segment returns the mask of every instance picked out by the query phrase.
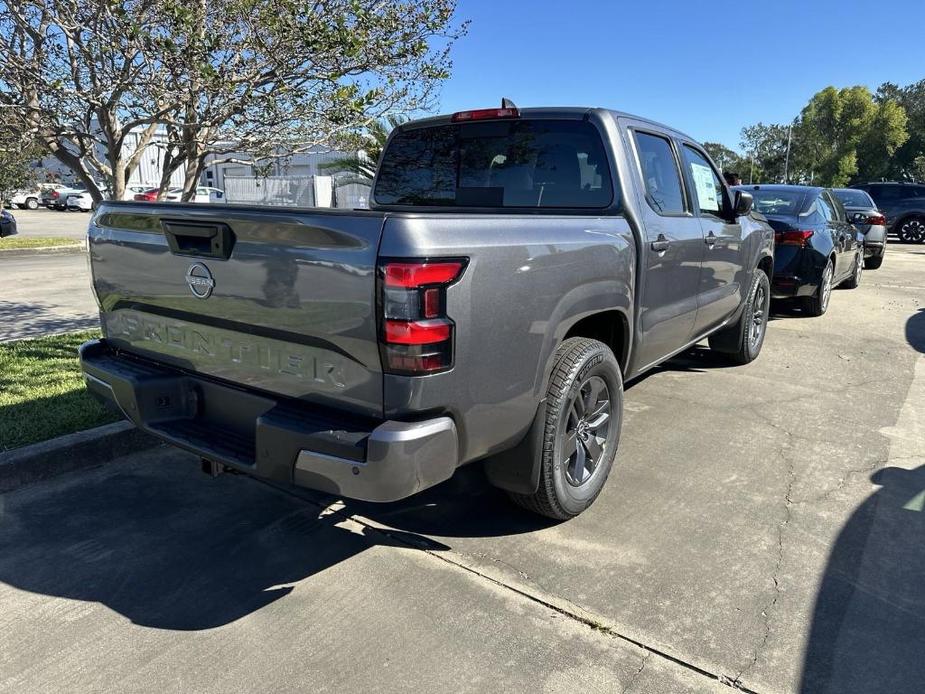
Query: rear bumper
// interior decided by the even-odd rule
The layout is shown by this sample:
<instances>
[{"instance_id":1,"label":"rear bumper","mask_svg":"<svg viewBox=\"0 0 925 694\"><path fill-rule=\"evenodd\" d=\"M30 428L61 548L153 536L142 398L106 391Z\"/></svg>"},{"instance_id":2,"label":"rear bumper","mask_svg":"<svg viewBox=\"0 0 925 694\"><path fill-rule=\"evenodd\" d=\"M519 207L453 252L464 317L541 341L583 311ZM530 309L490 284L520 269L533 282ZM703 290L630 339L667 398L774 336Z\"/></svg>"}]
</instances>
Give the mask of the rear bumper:
<instances>
[{"instance_id":1,"label":"rear bumper","mask_svg":"<svg viewBox=\"0 0 925 694\"><path fill-rule=\"evenodd\" d=\"M450 417L439 417L417 422L378 421L274 396L208 379L118 352L102 340L85 343L80 349L80 361L88 391L117 408L139 428L167 442L249 474L360 500L383 502L399 500L450 478L458 465L458 442L455 424Z\"/></svg>"},{"instance_id":2,"label":"rear bumper","mask_svg":"<svg viewBox=\"0 0 925 694\"><path fill-rule=\"evenodd\" d=\"M806 278L798 275L784 274L775 274L772 281L772 298L777 299L788 299L807 296L811 296L816 292L819 282L819 278Z\"/></svg>"}]
</instances>

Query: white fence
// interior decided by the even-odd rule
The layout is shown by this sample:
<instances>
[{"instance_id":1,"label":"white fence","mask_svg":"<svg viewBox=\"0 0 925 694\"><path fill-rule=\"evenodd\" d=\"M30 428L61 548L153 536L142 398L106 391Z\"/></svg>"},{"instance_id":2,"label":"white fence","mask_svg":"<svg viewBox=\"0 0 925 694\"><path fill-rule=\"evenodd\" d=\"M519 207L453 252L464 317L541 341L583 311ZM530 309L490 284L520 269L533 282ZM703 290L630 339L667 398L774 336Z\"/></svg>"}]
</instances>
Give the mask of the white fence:
<instances>
[{"instance_id":1,"label":"white fence","mask_svg":"<svg viewBox=\"0 0 925 694\"><path fill-rule=\"evenodd\" d=\"M225 201L232 204L245 204L293 207L337 207L350 209L368 207L370 186L360 183L356 183L342 177L318 176L272 176L268 177L224 176Z\"/></svg>"}]
</instances>

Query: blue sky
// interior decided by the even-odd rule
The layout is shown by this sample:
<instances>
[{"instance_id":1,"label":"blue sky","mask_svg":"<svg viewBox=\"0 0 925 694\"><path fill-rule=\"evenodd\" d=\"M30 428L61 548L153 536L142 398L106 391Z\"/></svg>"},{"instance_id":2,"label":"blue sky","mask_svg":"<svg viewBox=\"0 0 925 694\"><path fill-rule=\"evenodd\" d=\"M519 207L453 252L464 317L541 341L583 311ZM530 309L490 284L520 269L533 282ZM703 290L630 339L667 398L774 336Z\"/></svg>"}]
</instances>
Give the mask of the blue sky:
<instances>
[{"instance_id":1,"label":"blue sky","mask_svg":"<svg viewBox=\"0 0 925 694\"><path fill-rule=\"evenodd\" d=\"M455 45L453 75L442 88L440 112L496 105L506 95L520 106L573 105L610 107L663 121L702 141L718 141L738 149L740 128L758 121L788 122L815 92L827 86L867 85L873 89L886 80L903 85L925 77L925 0L836 1L824 0L744 2L655 0L646 3L612 0L459 0L458 17L471 19L469 34Z\"/></svg>"}]
</instances>

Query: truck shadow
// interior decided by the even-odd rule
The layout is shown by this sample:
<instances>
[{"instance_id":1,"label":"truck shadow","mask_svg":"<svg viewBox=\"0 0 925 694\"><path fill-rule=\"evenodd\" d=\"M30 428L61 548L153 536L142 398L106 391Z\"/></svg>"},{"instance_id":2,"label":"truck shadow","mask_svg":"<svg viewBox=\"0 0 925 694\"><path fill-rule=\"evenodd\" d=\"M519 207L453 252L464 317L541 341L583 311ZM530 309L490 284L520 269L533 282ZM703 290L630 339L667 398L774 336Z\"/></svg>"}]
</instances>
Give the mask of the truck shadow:
<instances>
[{"instance_id":1,"label":"truck shadow","mask_svg":"<svg viewBox=\"0 0 925 694\"><path fill-rule=\"evenodd\" d=\"M882 487L856 509L840 532L831 552L817 595L805 656L800 691L806 694L822 694L826 692L919 692L925 679L925 555L925 465L916 469L884 468L873 475L870 481Z\"/></svg>"},{"instance_id":2,"label":"truck shadow","mask_svg":"<svg viewBox=\"0 0 925 694\"><path fill-rule=\"evenodd\" d=\"M167 630L205 630L231 623L288 595L295 584L377 545L408 544L429 549L446 549L443 545L419 537L405 544L400 531L384 535L337 527L342 517L320 514L318 507L249 479L228 475L212 480L196 470L194 458L159 447L140 457L139 464L117 464L101 471L0 496L0 581L23 591L102 604L138 625Z\"/></svg>"}]
</instances>

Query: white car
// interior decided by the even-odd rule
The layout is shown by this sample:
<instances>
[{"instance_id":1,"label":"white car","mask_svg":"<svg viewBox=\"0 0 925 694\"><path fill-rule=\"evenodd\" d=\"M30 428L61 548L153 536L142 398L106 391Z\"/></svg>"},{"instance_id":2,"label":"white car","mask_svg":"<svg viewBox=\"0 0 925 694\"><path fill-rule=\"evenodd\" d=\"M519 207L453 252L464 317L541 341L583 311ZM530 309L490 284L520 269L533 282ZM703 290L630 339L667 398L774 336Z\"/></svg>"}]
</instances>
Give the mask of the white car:
<instances>
[{"instance_id":1,"label":"white car","mask_svg":"<svg viewBox=\"0 0 925 694\"><path fill-rule=\"evenodd\" d=\"M21 190L13 193L9 203L23 209L35 210L41 205L41 191L37 190Z\"/></svg>"},{"instance_id":2,"label":"white car","mask_svg":"<svg viewBox=\"0 0 925 694\"><path fill-rule=\"evenodd\" d=\"M200 186L196 188L195 196L190 202L199 203L209 203L222 202L224 197L224 191L212 187ZM164 198L166 201L180 201L182 197L183 192L182 188L170 188Z\"/></svg>"},{"instance_id":3,"label":"white car","mask_svg":"<svg viewBox=\"0 0 925 694\"><path fill-rule=\"evenodd\" d=\"M66 201L66 206L68 210L74 210L87 212L93 210L93 200L91 192L84 190L68 194Z\"/></svg>"}]
</instances>

